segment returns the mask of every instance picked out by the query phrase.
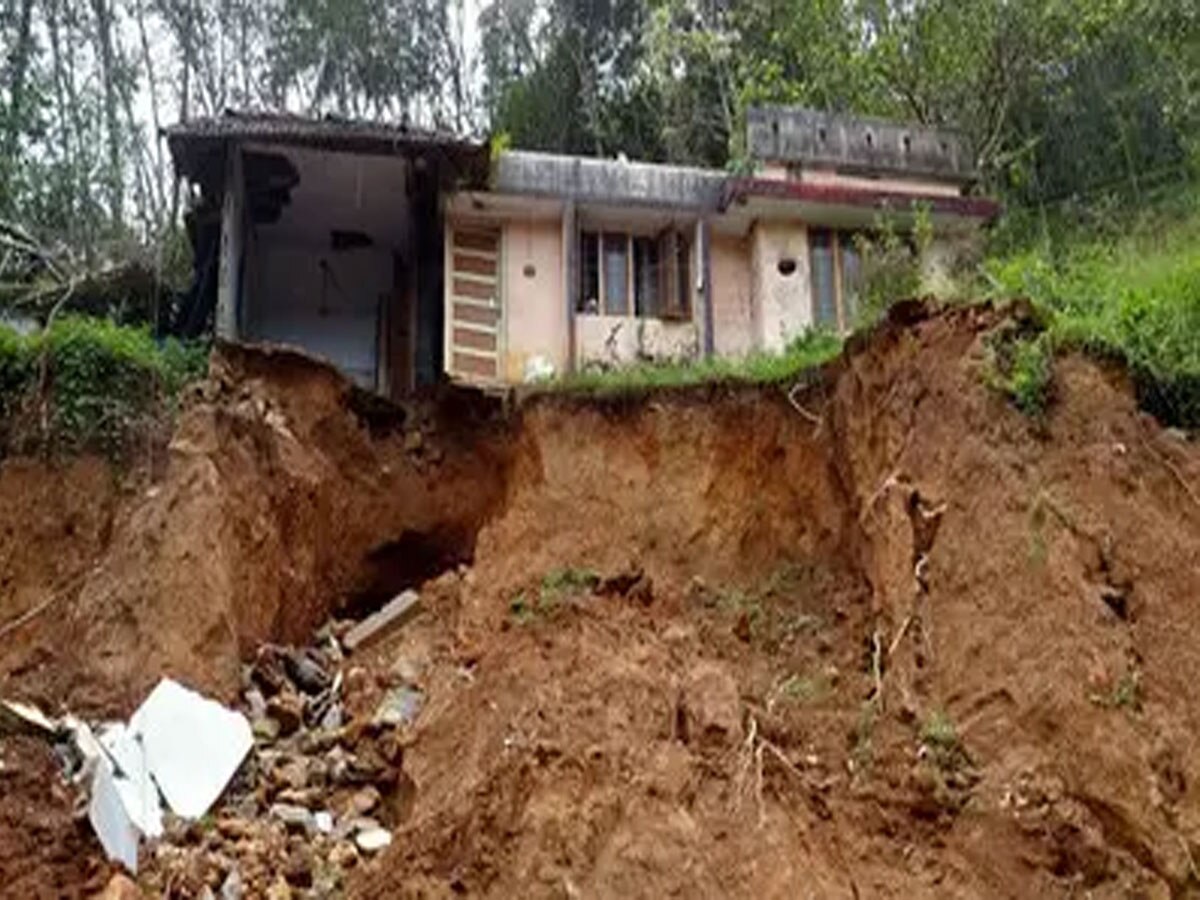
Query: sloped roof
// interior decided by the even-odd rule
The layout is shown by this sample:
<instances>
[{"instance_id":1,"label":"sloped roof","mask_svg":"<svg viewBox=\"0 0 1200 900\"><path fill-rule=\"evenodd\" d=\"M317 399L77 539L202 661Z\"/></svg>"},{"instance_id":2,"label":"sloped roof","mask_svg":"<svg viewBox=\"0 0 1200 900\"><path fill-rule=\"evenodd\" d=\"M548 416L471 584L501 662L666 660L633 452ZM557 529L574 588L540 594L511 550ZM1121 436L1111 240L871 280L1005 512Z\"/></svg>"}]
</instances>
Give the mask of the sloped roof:
<instances>
[{"instance_id":1,"label":"sloped roof","mask_svg":"<svg viewBox=\"0 0 1200 900\"><path fill-rule=\"evenodd\" d=\"M233 141L302 147L354 154L411 156L424 154L449 162L456 171L470 180L486 179L489 161L489 149L485 143L442 132L415 128L406 125L329 116L314 118L289 113L227 110L222 115L188 120L164 129L176 170L191 179L202 173L212 152Z\"/></svg>"}]
</instances>

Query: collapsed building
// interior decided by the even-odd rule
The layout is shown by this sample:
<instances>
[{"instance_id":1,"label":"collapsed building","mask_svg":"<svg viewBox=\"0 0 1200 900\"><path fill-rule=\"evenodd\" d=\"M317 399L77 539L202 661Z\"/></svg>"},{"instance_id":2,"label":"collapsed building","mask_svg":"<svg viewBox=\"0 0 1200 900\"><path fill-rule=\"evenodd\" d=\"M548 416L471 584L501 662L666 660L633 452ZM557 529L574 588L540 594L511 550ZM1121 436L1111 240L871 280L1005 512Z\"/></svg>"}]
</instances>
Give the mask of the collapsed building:
<instances>
[{"instance_id":1,"label":"collapsed building","mask_svg":"<svg viewBox=\"0 0 1200 900\"><path fill-rule=\"evenodd\" d=\"M900 233L911 230L918 215L927 215L937 235L921 263L933 278L999 209L994 200L970 195L976 172L964 138L952 132L786 107L762 107L747 112L747 148L755 170L748 175L670 165L514 151L492 155L485 143L380 123L235 113L183 123L166 130L176 169L194 188L190 230L195 251L195 279L187 308L187 331L212 325L219 338L292 344L329 360L361 386L392 397L445 378L482 385L513 383L588 368L778 350L813 326L848 331L857 316L862 270L860 235L885 220Z\"/></svg>"}]
</instances>

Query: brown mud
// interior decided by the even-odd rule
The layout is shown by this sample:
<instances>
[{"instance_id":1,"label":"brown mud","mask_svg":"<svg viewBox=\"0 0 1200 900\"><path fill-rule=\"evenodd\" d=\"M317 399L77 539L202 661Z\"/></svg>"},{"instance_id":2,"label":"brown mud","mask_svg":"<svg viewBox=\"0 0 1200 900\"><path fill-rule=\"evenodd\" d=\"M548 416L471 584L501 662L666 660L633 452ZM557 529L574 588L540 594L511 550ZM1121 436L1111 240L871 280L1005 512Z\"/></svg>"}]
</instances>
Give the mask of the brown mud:
<instances>
[{"instance_id":1,"label":"brown mud","mask_svg":"<svg viewBox=\"0 0 1200 900\"><path fill-rule=\"evenodd\" d=\"M121 480L99 463L6 462L0 470L0 625L51 602L0 641L0 692L91 714L125 714L162 673L233 700L244 660L261 642L302 643L332 613L362 614L402 588L419 584L427 612L393 637L354 658L352 705L369 710L397 669L421 685L428 703L402 739L415 794L388 852L355 868L346 886L350 896L1162 897L1200 895L1200 763L1190 738L1200 727L1200 498L1200 450L1139 411L1123 372L1074 355L1056 361L1054 401L1044 422L1032 422L983 385L984 337L1021 309L901 307L789 399L783 388L718 385L613 399L543 394L508 410L480 396L452 394L398 412L372 408L331 371L289 354L226 350L180 419L164 471L150 483ZM19 778L0 806L0 868L86 896L103 865L75 854L31 854L14 809L63 788L41 771ZM62 815L60 842L80 841L77 823Z\"/></svg>"}]
</instances>

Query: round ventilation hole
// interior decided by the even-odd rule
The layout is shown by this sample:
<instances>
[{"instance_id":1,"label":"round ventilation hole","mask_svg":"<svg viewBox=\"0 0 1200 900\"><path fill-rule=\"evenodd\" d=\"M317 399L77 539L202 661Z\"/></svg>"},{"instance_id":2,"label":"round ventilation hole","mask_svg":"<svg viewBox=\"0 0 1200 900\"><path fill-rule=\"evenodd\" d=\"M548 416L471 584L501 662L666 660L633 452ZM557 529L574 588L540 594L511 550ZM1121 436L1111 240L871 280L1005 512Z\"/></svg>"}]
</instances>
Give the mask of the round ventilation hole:
<instances>
[{"instance_id":1,"label":"round ventilation hole","mask_svg":"<svg viewBox=\"0 0 1200 900\"><path fill-rule=\"evenodd\" d=\"M531 263L526 263L523 268L523 275L527 278L534 278L536 275L536 267Z\"/></svg>"},{"instance_id":2,"label":"round ventilation hole","mask_svg":"<svg viewBox=\"0 0 1200 900\"><path fill-rule=\"evenodd\" d=\"M777 269L780 275L786 277L790 276L795 273L797 266L796 259L789 257L778 260Z\"/></svg>"}]
</instances>

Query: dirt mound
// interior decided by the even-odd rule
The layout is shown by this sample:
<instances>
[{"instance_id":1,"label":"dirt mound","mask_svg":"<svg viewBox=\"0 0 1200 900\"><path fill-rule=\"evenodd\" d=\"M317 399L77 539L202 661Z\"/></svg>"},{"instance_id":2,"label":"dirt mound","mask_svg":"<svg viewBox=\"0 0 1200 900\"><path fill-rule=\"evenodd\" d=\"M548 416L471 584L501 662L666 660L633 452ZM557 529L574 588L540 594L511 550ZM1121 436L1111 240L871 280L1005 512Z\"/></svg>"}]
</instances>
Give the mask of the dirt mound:
<instances>
[{"instance_id":1,"label":"dirt mound","mask_svg":"<svg viewBox=\"0 0 1200 900\"><path fill-rule=\"evenodd\" d=\"M60 516L76 516L63 578L83 581L0 652L4 689L117 711L164 670L211 691L235 690L239 658L261 640L303 641L332 608L365 611L399 587L423 581L424 616L352 663L358 708L367 710L397 678L418 684L428 703L402 740L415 795L388 853L356 870L350 891L360 896L1097 896L1184 896L1199 890L1200 807L1191 742L1200 709L1188 687L1200 673L1200 570L1200 452L1138 411L1124 374L1076 356L1057 361L1055 401L1043 423L1028 419L983 385L984 338L1017 310L903 308L791 398L778 388L715 386L605 401L553 395L532 399L510 416L478 400L428 405L397 415L366 403L331 372L300 359L229 352L182 421L163 480L133 496L107 486L86 514L71 501L93 475L71 473L52 489L7 463L0 484L29 499L0 513L14 532L36 533L10 578L20 589L0 604L0 622L40 602ZM42 531L27 532L34 508L49 510Z\"/></svg>"},{"instance_id":2,"label":"dirt mound","mask_svg":"<svg viewBox=\"0 0 1200 900\"><path fill-rule=\"evenodd\" d=\"M494 403L468 396L389 411L384 421L336 371L293 353L227 347L214 356L212 376L191 398L168 448L169 462L158 481L114 486L116 477L96 462L75 464L64 473L52 466L8 462L3 469L7 492L0 516L18 565L4 574L13 586L0 603L0 622L52 602L45 612L17 630L0 651L0 667L18 691L50 705L68 701L76 711L126 714L164 672L228 699L239 685L240 659L264 641L301 642L334 610L361 598L391 594L471 555L476 531L498 503L502 482L494 474L506 457L506 437ZM387 565L397 546L405 551L401 565Z\"/></svg>"}]
</instances>

